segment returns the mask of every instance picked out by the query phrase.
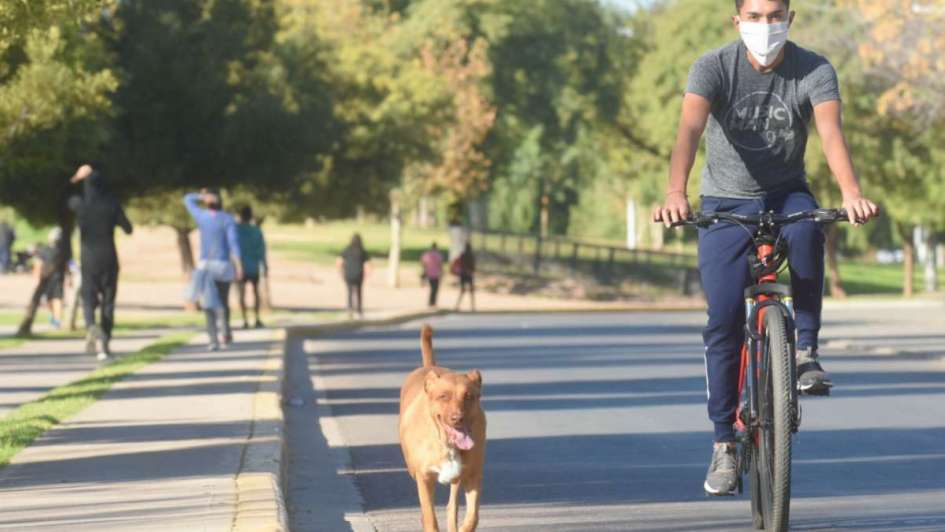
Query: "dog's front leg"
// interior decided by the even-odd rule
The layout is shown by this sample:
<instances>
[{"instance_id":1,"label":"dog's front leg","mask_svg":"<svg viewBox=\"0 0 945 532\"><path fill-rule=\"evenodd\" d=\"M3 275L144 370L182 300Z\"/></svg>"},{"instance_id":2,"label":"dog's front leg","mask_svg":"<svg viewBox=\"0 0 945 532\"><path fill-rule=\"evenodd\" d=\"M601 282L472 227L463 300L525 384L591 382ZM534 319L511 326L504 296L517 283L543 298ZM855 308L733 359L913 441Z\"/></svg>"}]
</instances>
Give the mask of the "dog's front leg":
<instances>
[{"instance_id":1,"label":"dog's front leg","mask_svg":"<svg viewBox=\"0 0 945 532\"><path fill-rule=\"evenodd\" d=\"M450 484L450 493L449 502L447 508L447 522L448 532L457 532L458 516L458 497L460 482L457 480Z\"/></svg>"},{"instance_id":2,"label":"dog's front leg","mask_svg":"<svg viewBox=\"0 0 945 532\"><path fill-rule=\"evenodd\" d=\"M481 474L463 480L463 486L465 490L466 514L460 532L474 532L478 525L479 516L480 496L482 479Z\"/></svg>"},{"instance_id":3,"label":"dog's front leg","mask_svg":"<svg viewBox=\"0 0 945 532\"><path fill-rule=\"evenodd\" d=\"M434 494L435 496L435 478L426 474L418 474L416 478L419 500L421 509L423 532L439 532L436 519Z\"/></svg>"}]
</instances>

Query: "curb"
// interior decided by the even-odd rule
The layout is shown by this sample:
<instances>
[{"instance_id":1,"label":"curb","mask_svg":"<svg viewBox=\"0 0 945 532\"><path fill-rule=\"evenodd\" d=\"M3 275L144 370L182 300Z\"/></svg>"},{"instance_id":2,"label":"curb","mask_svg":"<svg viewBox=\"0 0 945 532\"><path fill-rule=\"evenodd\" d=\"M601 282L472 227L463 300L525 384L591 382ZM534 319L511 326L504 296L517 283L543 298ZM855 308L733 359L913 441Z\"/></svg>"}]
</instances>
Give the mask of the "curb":
<instances>
[{"instance_id":1,"label":"curb","mask_svg":"<svg viewBox=\"0 0 945 532\"><path fill-rule=\"evenodd\" d=\"M423 311L408 311L383 318L360 320L355 321L350 320L309 325L286 326L284 329L286 338L293 336L307 336L356 330L365 327L394 325L418 319L448 315L454 312L446 310L439 310L433 311L425 310Z\"/></svg>"},{"instance_id":2,"label":"curb","mask_svg":"<svg viewBox=\"0 0 945 532\"><path fill-rule=\"evenodd\" d=\"M274 343L269 349L253 404L253 417L250 435L244 444L240 467L235 479L237 499L234 519L231 530L242 532L284 532L289 530L287 513L282 486L285 450L284 437L284 418L281 405L281 394L284 377L283 360L285 332L280 331L274 339Z\"/></svg>"}]
</instances>

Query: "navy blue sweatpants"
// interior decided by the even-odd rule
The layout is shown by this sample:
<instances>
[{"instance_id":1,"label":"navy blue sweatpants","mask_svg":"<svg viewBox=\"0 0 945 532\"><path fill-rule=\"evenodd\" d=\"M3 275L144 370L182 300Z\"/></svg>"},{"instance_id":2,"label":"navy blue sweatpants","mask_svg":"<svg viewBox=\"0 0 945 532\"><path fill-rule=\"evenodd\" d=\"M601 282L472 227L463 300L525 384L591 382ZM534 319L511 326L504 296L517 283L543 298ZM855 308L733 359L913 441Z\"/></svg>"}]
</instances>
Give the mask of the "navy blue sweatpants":
<instances>
[{"instance_id":1,"label":"navy blue sweatpants","mask_svg":"<svg viewBox=\"0 0 945 532\"><path fill-rule=\"evenodd\" d=\"M740 350L744 337L745 312L743 290L752 283L747 257L754 252L750 233L736 224L721 222L699 231L699 268L708 308L708 322L703 332L705 355L709 418L714 423L715 441L735 441L733 426L738 399L737 393ZM796 347L817 347L821 319L824 273L824 235L818 223L805 221L786 226L780 230L789 247L788 256L798 338ZM817 208L816 201L806 189L772 197L753 199L735 199L703 196L701 207L702 211L719 211L749 214L770 210L782 214Z\"/></svg>"}]
</instances>

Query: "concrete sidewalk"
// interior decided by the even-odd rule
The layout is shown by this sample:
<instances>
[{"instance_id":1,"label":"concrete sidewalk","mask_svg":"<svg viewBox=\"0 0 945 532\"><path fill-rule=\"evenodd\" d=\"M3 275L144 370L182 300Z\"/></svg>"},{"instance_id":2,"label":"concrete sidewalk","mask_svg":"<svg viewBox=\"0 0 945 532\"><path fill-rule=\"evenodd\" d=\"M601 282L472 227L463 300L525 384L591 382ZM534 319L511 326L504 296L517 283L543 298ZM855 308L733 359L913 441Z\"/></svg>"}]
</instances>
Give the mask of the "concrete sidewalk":
<instances>
[{"instance_id":1,"label":"concrete sidewalk","mask_svg":"<svg viewBox=\"0 0 945 532\"><path fill-rule=\"evenodd\" d=\"M87 355L84 351L84 341L72 338L52 339L29 339L20 346L0 350L0 417L26 403L42 397L55 387L78 380L102 364L93 356ZM115 357L135 352L161 337L161 331L136 331L135 333L116 337L112 342L112 347Z\"/></svg>"},{"instance_id":2,"label":"concrete sidewalk","mask_svg":"<svg viewBox=\"0 0 945 532\"><path fill-rule=\"evenodd\" d=\"M206 351L205 335L198 333L190 344L118 382L95 404L54 428L17 455L0 473L0 530L278 530L283 528L277 480L281 447L281 413L277 403L282 344L275 330L237 331L237 341L228 350L212 353ZM43 394L56 385L76 380L96 366L95 361L61 352L77 352L75 340L31 342L14 351L0 352L0 401L9 408ZM144 334L115 343L118 350L131 351L157 338Z\"/></svg>"}]
</instances>

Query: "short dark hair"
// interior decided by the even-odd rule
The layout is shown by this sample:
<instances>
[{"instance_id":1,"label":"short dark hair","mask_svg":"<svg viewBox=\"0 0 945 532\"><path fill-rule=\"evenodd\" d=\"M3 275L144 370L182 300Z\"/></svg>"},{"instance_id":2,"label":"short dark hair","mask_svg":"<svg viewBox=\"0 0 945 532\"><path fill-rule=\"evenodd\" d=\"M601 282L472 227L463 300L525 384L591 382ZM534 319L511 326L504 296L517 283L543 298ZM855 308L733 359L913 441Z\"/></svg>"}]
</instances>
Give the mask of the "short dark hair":
<instances>
[{"instance_id":1,"label":"short dark hair","mask_svg":"<svg viewBox=\"0 0 945 532\"><path fill-rule=\"evenodd\" d=\"M744 3L744 0L735 0L735 2L736 12L739 13ZM785 8L789 10L790 8L790 0L781 0L785 6Z\"/></svg>"},{"instance_id":2,"label":"short dark hair","mask_svg":"<svg viewBox=\"0 0 945 532\"><path fill-rule=\"evenodd\" d=\"M216 197L217 201L214 203L206 205L206 207L212 210L223 210L223 199L220 190L216 188L211 187L206 189L206 192Z\"/></svg>"},{"instance_id":3,"label":"short dark hair","mask_svg":"<svg viewBox=\"0 0 945 532\"><path fill-rule=\"evenodd\" d=\"M245 223L250 222L253 218L253 212L251 206L247 205L241 207L239 214L241 221Z\"/></svg>"}]
</instances>

